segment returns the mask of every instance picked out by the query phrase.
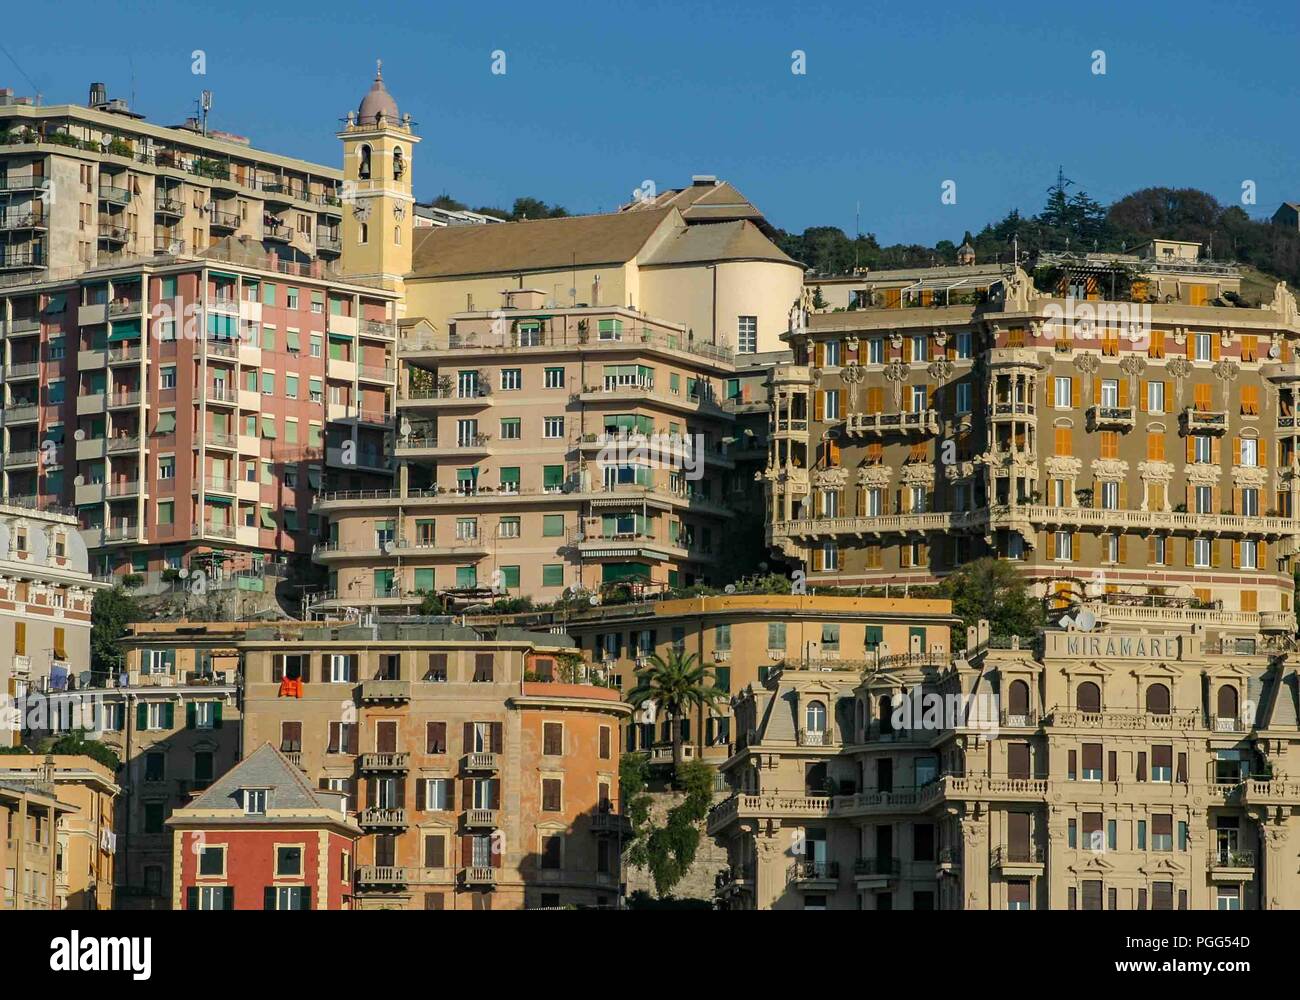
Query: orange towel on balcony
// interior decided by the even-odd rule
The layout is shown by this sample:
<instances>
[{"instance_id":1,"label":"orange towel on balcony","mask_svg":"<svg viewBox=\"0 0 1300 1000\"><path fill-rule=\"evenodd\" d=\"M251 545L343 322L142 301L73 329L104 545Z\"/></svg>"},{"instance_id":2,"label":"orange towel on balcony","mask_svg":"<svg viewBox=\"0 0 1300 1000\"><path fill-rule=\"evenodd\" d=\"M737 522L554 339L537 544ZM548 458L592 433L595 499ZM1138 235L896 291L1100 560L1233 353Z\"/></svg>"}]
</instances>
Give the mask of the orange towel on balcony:
<instances>
[{"instance_id":1,"label":"orange towel on balcony","mask_svg":"<svg viewBox=\"0 0 1300 1000\"><path fill-rule=\"evenodd\" d=\"M280 697L293 697L301 699L303 696L303 685L301 679L291 679L286 677L282 679L278 693Z\"/></svg>"}]
</instances>

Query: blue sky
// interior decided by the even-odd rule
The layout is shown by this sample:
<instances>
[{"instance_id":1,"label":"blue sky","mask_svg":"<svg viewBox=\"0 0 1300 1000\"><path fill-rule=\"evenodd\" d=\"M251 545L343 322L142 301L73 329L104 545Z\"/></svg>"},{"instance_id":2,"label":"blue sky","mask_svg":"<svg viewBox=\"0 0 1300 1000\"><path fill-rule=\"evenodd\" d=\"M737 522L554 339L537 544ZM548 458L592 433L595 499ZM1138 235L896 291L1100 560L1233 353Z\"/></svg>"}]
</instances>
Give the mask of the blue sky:
<instances>
[{"instance_id":1,"label":"blue sky","mask_svg":"<svg viewBox=\"0 0 1300 1000\"><path fill-rule=\"evenodd\" d=\"M852 4L752 2L732 5L644 1L633 4L337 2L288 5L231 0L218 4L61 2L53 35L50 8L33 2L7 9L0 82L26 94L38 86L46 103L83 102L91 80L101 80L155 122L174 123L191 113L200 89L215 91L212 126L247 135L261 148L338 164L337 121L360 101L381 56L387 83L424 138L414 163L417 194L423 200L445 191L468 203L508 206L514 196L532 195L579 212L611 210L647 178L661 188L687 183L692 173L712 173L732 181L783 229L829 224L853 232L855 204L861 203L861 228L888 243L954 239L1015 207L1037 212L1058 166L1102 202L1152 184L1203 187L1224 202L1238 201L1244 179L1258 186L1253 215L1270 214L1280 200L1300 197L1300 180L1288 169L1300 159L1294 48L1300 29L1300 5L1151 0L1144 3ZM207 76L190 73L194 48L207 53ZM806 52L806 75L791 74L791 52ZM956 205L941 204L943 181L956 181ZM490 73L493 51L506 52L506 74ZM1106 75L1092 73L1092 51L1105 51Z\"/></svg>"}]
</instances>

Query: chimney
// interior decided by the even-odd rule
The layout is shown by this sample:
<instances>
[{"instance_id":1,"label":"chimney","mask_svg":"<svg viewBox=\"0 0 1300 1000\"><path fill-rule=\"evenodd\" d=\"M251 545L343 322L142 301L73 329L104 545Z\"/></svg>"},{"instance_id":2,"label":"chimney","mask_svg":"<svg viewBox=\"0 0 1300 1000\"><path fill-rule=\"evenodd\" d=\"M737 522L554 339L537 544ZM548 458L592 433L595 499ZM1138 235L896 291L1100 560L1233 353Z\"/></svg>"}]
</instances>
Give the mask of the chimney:
<instances>
[{"instance_id":1,"label":"chimney","mask_svg":"<svg viewBox=\"0 0 1300 1000\"><path fill-rule=\"evenodd\" d=\"M88 106L92 108L97 108L107 103L107 93L105 84L101 82L93 82L90 86Z\"/></svg>"}]
</instances>

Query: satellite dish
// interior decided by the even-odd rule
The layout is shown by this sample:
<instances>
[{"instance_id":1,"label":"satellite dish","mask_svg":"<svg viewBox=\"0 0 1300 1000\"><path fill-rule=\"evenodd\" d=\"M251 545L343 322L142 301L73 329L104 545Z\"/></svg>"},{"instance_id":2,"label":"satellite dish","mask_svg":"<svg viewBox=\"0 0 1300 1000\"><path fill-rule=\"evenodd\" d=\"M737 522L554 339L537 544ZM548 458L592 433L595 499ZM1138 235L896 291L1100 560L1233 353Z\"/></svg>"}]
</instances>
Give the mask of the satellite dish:
<instances>
[{"instance_id":1,"label":"satellite dish","mask_svg":"<svg viewBox=\"0 0 1300 1000\"><path fill-rule=\"evenodd\" d=\"M399 429L399 433L404 439L409 437L412 432L411 424L407 418L403 417Z\"/></svg>"},{"instance_id":2,"label":"satellite dish","mask_svg":"<svg viewBox=\"0 0 1300 1000\"><path fill-rule=\"evenodd\" d=\"M1075 619L1075 623L1078 628L1083 631L1090 631L1097 625L1097 619L1095 614L1091 611L1087 609L1083 609L1077 615Z\"/></svg>"},{"instance_id":3,"label":"satellite dish","mask_svg":"<svg viewBox=\"0 0 1300 1000\"><path fill-rule=\"evenodd\" d=\"M396 544L395 541L390 539L384 543L383 549L385 553L392 554L396 548Z\"/></svg>"},{"instance_id":4,"label":"satellite dish","mask_svg":"<svg viewBox=\"0 0 1300 1000\"><path fill-rule=\"evenodd\" d=\"M183 567L178 570L178 575L180 579L186 579L190 576L190 571L187 567Z\"/></svg>"},{"instance_id":5,"label":"satellite dish","mask_svg":"<svg viewBox=\"0 0 1300 1000\"><path fill-rule=\"evenodd\" d=\"M733 594L736 592L736 588L735 584L727 584L723 591L727 594Z\"/></svg>"},{"instance_id":6,"label":"satellite dish","mask_svg":"<svg viewBox=\"0 0 1300 1000\"><path fill-rule=\"evenodd\" d=\"M74 485L78 487L85 485L83 476L79 475L74 478Z\"/></svg>"},{"instance_id":7,"label":"satellite dish","mask_svg":"<svg viewBox=\"0 0 1300 1000\"><path fill-rule=\"evenodd\" d=\"M74 439L78 441L84 440L85 436L85 430L78 428L74 433Z\"/></svg>"},{"instance_id":8,"label":"satellite dish","mask_svg":"<svg viewBox=\"0 0 1300 1000\"><path fill-rule=\"evenodd\" d=\"M1268 352L1268 356L1272 359L1277 359L1280 355L1280 346L1275 342L1270 344Z\"/></svg>"},{"instance_id":9,"label":"satellite dish","mask_svg":"<svg viewBox=\"0 0 1300 1000\"><path fill-rule=\"evenodd\" d=\"M588 601L591 606L596 606L599 604L599 600L598 596L593 594L589 597Z\"/></svg>"}]
</instances>

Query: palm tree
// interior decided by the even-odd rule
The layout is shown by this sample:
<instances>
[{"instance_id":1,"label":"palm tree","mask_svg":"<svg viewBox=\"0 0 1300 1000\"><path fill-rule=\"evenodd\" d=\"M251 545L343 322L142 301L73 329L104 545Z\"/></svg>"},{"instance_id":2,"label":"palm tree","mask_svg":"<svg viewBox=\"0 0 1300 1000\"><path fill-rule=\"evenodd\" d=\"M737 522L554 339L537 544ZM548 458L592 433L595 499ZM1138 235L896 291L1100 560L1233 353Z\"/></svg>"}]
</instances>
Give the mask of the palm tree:
<instances>
[{"instance_id":1,"label":"palm tree","mask_svg":"<svg viewBox=\"0 0 1300 1000\"><path fill-rule=\"evenodd\" d=\"M670 718L674 773L680 769L682 762L682 745L680 719L689 716L691 708L704 708L727 698L727 694L713 683L713 667L697 662L697 656L674 649L665 658L656 653L650 656L645 667L636 671L637 683L628 696L629 702L638 709L650 701Z\"/></svg>"}]
</instances>

